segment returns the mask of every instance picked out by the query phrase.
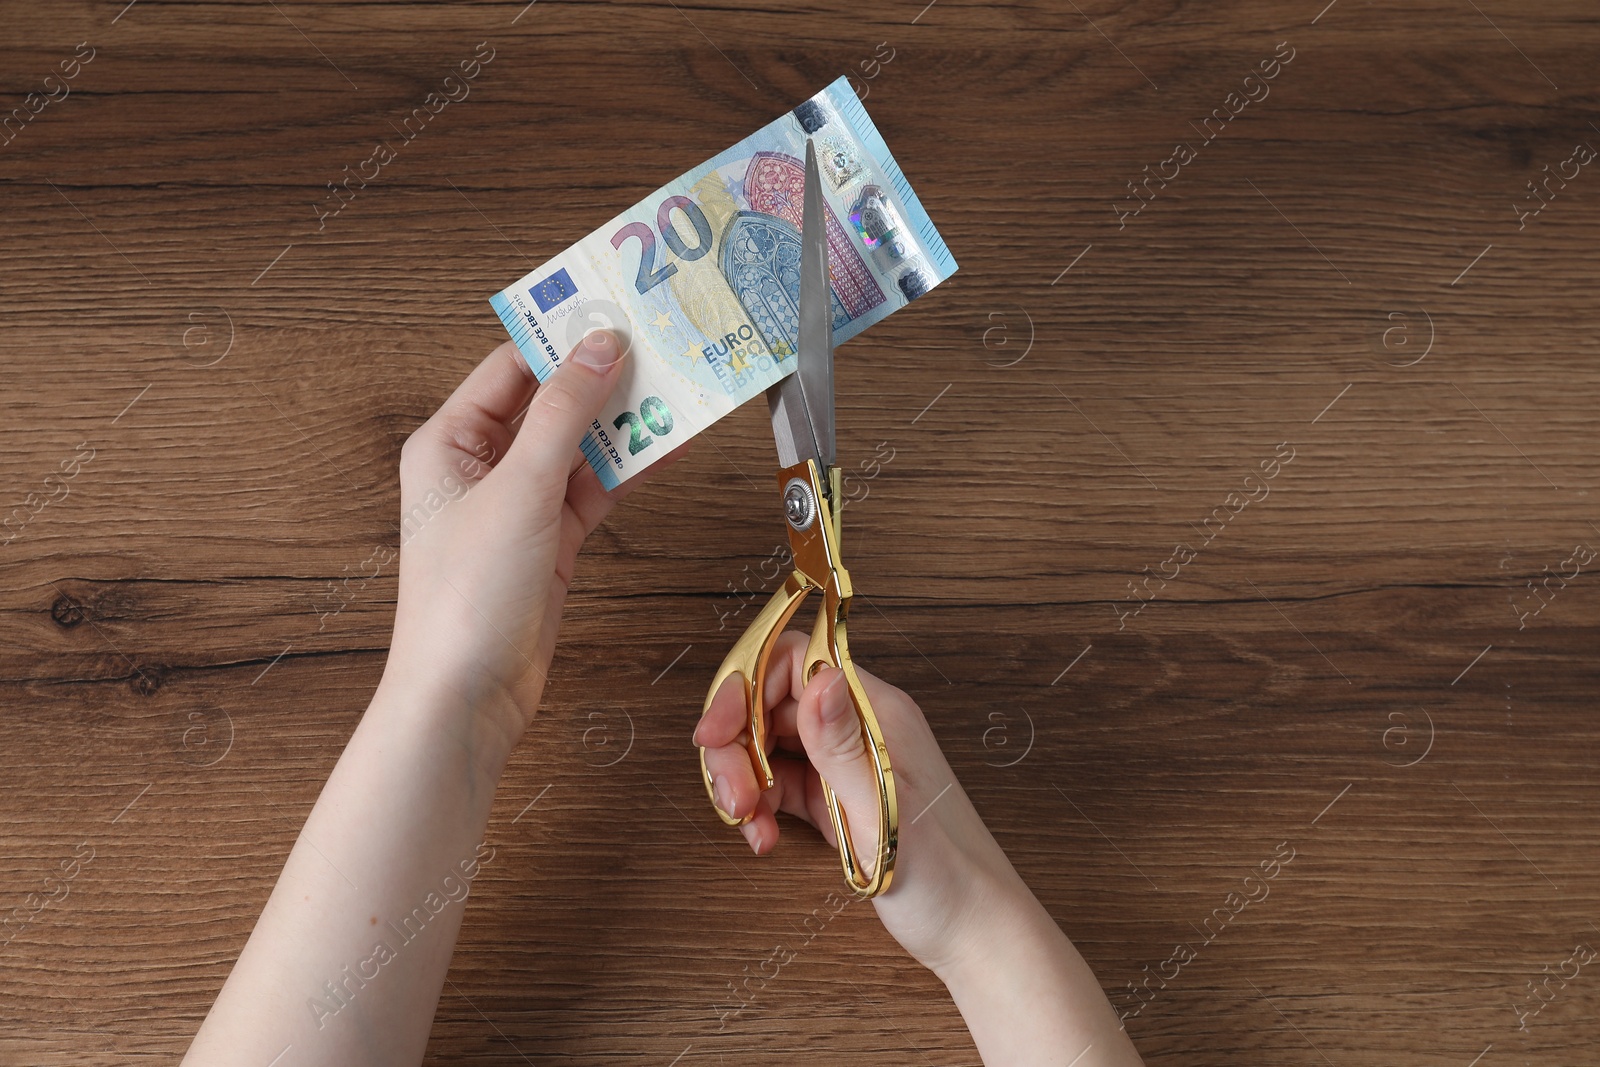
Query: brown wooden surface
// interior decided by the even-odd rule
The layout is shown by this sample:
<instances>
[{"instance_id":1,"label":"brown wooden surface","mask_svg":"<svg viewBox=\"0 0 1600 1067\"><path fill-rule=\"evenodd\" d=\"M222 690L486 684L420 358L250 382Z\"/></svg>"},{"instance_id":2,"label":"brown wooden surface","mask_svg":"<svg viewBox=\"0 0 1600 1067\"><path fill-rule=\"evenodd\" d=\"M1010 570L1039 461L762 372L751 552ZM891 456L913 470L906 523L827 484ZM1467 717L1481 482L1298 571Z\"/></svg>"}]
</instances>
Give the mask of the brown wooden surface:
<instances>
[{"instance_id":1,"label":"brown wooden surface","mask_svg":"<svg viewBox=\"0 0 1600 1067\"><path fill-rule=\"evenodd\" d=\"M857 657L919 698L974 802L1120 1007L1203 923L1283 841L1296 858L1127 1024L1151 1064L1593 1064L1600 1041L1600 964L1581 970L1521 1032L1514 1008L1581 943L1600 946L1596 563L1518 626L1528 587L1600 537L1595 497L1597 169L1586 166L1520 231L1513 206L1581 141L1600 148L1592 4L1495 1L1238 3L811 4L796 12L729 3L225 4L7 4L0 65L9 110L86 40L96 57L0 154L4 376L0 479L9 513L85 441L95 456L0 552L0 695L9 755L0 811L0 914L20 907L82 845L94 858L0 955L0 1064L172 1063L212 1002L380 671L393 611L392 567L322 625L329 585L396 540L399 445L502 334L486 298L617 211L890 46L866 103L962 266L936 293L840 350L840 447L847 463L895 449L847 520ZM688 739L708 676L753 610L718 626L780 538L764 409L752 404L614 514L583 557L545 710L506 775L430 1050L430 1063L976 1063L976 1053L944 992L856 905L808 942L802 924L839 880L827 846L801 831L760 861L711 816ZM311 205L483 40L497 52L475 83L319 235ZM1112 207L1284 40L1294 61L1124 229ZM1203 549L1202 524L1283 441L1296 458ZM1181 541L1199 552L1123 630L1129 582L1161 569ZM728 992L780 945L798 954L736 1018Z\"/></svg>"}]
</instances>

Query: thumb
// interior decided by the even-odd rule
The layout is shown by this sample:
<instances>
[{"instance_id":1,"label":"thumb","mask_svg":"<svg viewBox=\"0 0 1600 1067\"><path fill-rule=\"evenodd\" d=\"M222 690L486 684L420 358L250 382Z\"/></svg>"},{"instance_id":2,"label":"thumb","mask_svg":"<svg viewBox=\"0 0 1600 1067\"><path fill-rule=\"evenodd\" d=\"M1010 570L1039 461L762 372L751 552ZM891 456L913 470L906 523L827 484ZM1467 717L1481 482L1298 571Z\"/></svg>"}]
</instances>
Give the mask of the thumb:
<instances>
[{"instance_id":1,"label":"thumb","mask_svg":"<svg viewBox=\"0 0 1600 1067\"><path fill-rule=\"evenodd\" d=\"M853 846L864 873L873 872L878 846L878 791L872 762L844 673L836 668L823 667L801 693L797 718L801 739L813 766L833 792L848 821ZM828 827L824 832L831 838L832 824L825 812L818 812L818 825Z\"/></svg>"},{"instance_id":2,"label":"thumb","mask_svg":"<svg viewBox=\"0 0 1600 1067\"><path fill-rule=\"evenodd\" d=\"M580 442L618 382L623 354L615 334L599 329L584 337L548 379L539 385L521 427L507 455L507 461L522 470L525 477L551 487L565 484Z\"/></svg>"}]
</instances>

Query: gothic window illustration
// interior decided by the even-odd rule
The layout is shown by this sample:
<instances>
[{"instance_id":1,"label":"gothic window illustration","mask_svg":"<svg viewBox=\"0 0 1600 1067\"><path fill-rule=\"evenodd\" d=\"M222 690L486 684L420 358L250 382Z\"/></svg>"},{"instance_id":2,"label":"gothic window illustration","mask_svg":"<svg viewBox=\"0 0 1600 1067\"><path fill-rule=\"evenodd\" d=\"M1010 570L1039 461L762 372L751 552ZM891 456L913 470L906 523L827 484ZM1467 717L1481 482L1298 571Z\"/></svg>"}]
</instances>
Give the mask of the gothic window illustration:
<instances>
[{"instance_id":1,"label":"gothic window illustration","mask_svg":"<svg viewBox=\"0 0 1600 1067\"><path fill-rule=\"evenodd\" d=\"M721 242L723 275L775 357L782 358L794 354L798 343L801 245L799 231L784 219L760 212L740 211L730 220ZM830 292L835 329L843 326L852 318L836 292Z\"/></svg>"}]
</instances>

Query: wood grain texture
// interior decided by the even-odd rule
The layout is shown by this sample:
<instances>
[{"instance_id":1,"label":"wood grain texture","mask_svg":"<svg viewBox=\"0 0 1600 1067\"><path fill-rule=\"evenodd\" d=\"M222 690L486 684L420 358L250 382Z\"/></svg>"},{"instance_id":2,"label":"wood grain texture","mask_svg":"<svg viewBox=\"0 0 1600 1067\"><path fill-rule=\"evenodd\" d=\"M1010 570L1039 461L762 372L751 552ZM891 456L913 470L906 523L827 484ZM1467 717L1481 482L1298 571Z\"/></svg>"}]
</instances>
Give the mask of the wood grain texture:
<instances>
[{"instance_id":1,"label":"wood grain texture","mask_svg":"<svg viewBox=\"0 0 1600 1067\"><path fill-rule=\"evenodd\" d=\"M895 450L847 518L857 656L918 697L969 793L1040 898L1084 952L1150 1064L1587 1063L1600 1045L1600 973L1583 970L1521 1031L1513 1008L1580 943L1600 944L1600 727L1594 718L1600 577L1586 572L1537 601L1528 588L1599 537L1595 272L1600 176L1586 166L1520 227L1514 206L1582 141L1600 148L1593 6L1581 3L1149 2L751 6L706 3L69 3L5 8L0 104L16 108L84 40L96 50L61 98L0 144L0 294L5 302L0 514L22 506L83 444L94 456L0 551L0 692L10 753L0 804L0 909L18 909L80 844L94 849L69 890L0 950L0 1064L145 1064L177 1058L218 990L381 669L396 595L392 569L331 615L328 585L398 538L398 448L502 333L485 299L625 206L848 71L962 267L937 293L840 350L839 451L848 462ZM547 704L507 774L430 1048L429 1063L976 1063L976 1053L945 993L856 905L807 934L839 876L826 845L800 831L759 861L707 811L689 738L706 680L745 621L741 596L779 539L765 413L748 406L612 516L582 558ZM475 84L319 233L313 205L482 40L497 52ZM1294 57L1212 140L1196 129L1284 41ZM1277 848L1295 858L1206 944L1207 920ZM746 1009L728 1019L729 991L779 944L798 954ZM1182 142L1195 156L1131 218L1130 187ZM1285 442L1294 454L1253 503L1239 499ZM866 79L880 41L895 57Z\"/></svg>"}]
</instances>

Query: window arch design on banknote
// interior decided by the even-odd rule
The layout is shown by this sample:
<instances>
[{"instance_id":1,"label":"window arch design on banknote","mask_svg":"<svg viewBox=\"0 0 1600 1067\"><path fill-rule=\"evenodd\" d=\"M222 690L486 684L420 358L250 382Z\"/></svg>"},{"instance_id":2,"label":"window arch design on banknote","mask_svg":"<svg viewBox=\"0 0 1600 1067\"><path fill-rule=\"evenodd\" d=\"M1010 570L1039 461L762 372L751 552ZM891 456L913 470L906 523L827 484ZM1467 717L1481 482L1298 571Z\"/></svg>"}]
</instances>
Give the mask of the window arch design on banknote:
<instances>
[{"instance_id":1,"label":"window arch design on banknote","mask_svg":"<svg viewBox=\"0 0 1600 1067\"><path fill-rule=\"evenodd\" d=\"M798 342L800 275L800 242L797 230L783 219L765 213L741 211L731 219L722 242L722 270L727 281L774 356L781 359L794 354ZM840 327L852 319L836 291L831 294L834 325Z\"/></svg>"},{"instance_id":2,"label":"window arch design on banknote","mask_svg":"<svg viewBox=\"0 0 1600 1067\"><path fill-rule=\"evenodd\" d=\"M804 168L802 160L783 153L759 152L751 160L745 179L745 194L753 208L781 218L792 226L797 236L802 222ZM842 320L836 311L834 326L838 328L882 304L885 297L833 211L825 206L831 280L836 305L846 312Z\"/></svg>"}]
</instances>

